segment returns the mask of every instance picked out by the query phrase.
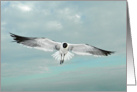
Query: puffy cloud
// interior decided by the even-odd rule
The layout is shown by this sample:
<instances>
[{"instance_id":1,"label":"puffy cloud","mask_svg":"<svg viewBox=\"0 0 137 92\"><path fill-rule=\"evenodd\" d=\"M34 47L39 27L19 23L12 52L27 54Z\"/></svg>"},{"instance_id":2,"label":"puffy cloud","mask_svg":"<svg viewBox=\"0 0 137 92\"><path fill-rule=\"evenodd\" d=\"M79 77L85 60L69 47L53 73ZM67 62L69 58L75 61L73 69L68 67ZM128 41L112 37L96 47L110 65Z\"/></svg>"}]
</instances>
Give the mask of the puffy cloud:
<instances>
[{"instance_id":1,"label":"puffy cloud","mask_svg":"<svg viewBox=\"0 0 137 92\"><path fill-rule=\"evenodd\" d=\"M28 6L19 6L21 5L18 6L21 10L26 11L31 11L32 9Z\"/></svg>"},{"instance_id":2,"label":"puffy cloud","mask_svg":"<svg viewBox=\"0 0 137 92\"><path fill-rule=\"evenodd\" d=\"M70 8L66 8L58 10L59 16L63 17L63 19L69 21L73 24L74 23L81 23L82 21L81 22L81 18L80 14L76 14L78 13L76 12L80 13L78 12L80 11Z\"/></svg>"},{"instance_id":3,"label":"puffy cloud","mask_svg":"<svg viewBox=\"0 0 137 92\"><path fill-rule=\"evenodd\" d=\"M63 27L62 24L56 21L49 21L46 25L47 29L51 30L55 30L53 31L58 30L60 31Z\"/></svg>"}]
</instances>

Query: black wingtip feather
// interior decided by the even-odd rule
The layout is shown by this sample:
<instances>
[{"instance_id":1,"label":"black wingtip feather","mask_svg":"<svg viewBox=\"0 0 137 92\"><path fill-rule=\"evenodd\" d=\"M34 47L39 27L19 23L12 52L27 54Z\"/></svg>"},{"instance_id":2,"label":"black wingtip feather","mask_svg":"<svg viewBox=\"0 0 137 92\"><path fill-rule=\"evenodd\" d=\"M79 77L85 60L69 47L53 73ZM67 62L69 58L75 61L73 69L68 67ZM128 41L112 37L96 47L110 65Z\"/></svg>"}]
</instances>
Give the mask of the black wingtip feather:
<instances>
[{"instance_id":1,"label":"black wingtip feather","mask_svg":"<svg viewBox=\"0 0 137 92\"><path fill-rule=\"evenodd\" d=\"M112 51L108 51L100 49L105 55L106 56L110 55L116 52Z\"/></svg>"},{"instance_id":2,"label":"black wingtip feather","mask_svg":"<svg viewBox=\"0 0 137 92\"><path fill-rule=\"evenodd\" d=\"M14 34L10 33L10 36L13 37L14 37Z\"/></svg>"},{"instance_id":3,"label":"black wingtip feather","mask_svg":"<svg viewBox=\"0 0 137 92\"><path fill-rule=\"evenodd\" d=\"M106 56L110 55L116 52L114 51L109 51L97 48L98 47L91 46L99 50ZM91 45L87 44L85 45L89 45L89 46Z\"/></svg>"},{"instance_id":4,"label":"black wingtip feather","mask_svg":"<svg viewBox=\"0 0 137 92\"><path fill-rule=\"evenodd\" d=\"M18 35L16 35L12 33L10 33L10 36L14 38L13 39L16 41L13 41L19 43L24 41L26 40L29 40L29 38L20 36Z\"/></svg>"}]
</instances>

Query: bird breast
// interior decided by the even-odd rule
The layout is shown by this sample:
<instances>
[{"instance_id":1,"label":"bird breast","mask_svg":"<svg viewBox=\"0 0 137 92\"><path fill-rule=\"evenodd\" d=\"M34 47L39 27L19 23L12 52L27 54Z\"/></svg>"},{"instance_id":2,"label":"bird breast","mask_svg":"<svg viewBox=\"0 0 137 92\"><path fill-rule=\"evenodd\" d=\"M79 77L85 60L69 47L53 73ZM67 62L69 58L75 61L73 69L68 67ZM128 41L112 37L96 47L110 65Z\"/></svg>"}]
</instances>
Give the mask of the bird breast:
<instances>
[{"instance_id":1,"label":"bird breast","mask_svg":"<svg viewBox=\"0 0 137 92\"><path fill-rule=\"evenodd\" d=\"M61 48L60 51L61 54L67 54L68 50L68 48Z\"/></svg>"}]
</instances>

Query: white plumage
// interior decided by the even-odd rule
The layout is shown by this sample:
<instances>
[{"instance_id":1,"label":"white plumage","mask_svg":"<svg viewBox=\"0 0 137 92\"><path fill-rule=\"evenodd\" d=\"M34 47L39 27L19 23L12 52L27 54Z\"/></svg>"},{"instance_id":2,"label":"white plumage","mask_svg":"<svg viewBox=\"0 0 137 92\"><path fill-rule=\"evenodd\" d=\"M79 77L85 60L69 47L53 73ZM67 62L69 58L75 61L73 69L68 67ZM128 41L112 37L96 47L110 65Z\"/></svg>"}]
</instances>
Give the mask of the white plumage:
<instances>
[{"instance_id":1,"label":"white plumage","mask_svg":"<svg viewBox=\"0 0 137 92\"><path fill-rule=\"evenodd\" d=\"M61 56L59 51L55 52L52 56L57 60L60 61L61 60ZM64 60L67 61L65 60L69 60L75 55L69 52L65 55Z\"/></svg>"},{"instance_id":2,"label":"white plumage","mask_svg":"<svg viewBox=\"0 0 137 92\"><path fill-rule=\"evenodd\" d=\"M56 42L51 40L47 38L43 38L29 37L25 37L17 35L10 33L13 38L17 43L25 45L25 46L34 48L46 51L52 51L57 50L57 52L56 52L52 55L56 60L60 61L60 65L61 64L65 61L63 60L67 61L65 60L69 60L74 56L73 52L74 53L78 55L86 55L101 56L107 56L115 52L103 50L87 44L72 44L66 43Z\"/></svg>"}]
</instances>

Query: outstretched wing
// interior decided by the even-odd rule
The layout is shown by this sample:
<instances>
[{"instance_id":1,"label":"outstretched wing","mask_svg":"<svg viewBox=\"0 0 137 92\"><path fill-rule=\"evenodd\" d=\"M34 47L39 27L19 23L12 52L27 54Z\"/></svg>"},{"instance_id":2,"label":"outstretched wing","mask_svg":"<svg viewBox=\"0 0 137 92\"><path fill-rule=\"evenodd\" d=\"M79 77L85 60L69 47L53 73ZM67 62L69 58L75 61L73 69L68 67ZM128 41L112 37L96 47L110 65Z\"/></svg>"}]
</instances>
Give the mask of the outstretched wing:
<instances>
[{"instance_id":1,"label":"outstretched wing","mask_svg":"<svg viewBox=\"0 0 137 92\"><path fill-rule=\"evenodd\" d=\"M10 32L11 38L12 36L15 41L16 42L20 44L22 44L26 46L31 47L42 50L47 51L59 50L60 48L61 43L60 42L56 42L46 38L42 38L30 37L25 37L17 35L11 33Z\"/></svg>"},{"instance_id":2,"label":"outstretched wing","mask_svg":"<svg viewBox=\"0 0 137 92\"><path fill-rule=\"evenodd\" d=\"M115 52L103 50L89 45L87 44L69 44L69 50L75 53L75 54L82 55L89 55L102 56L107 56Z\"/></svg>"}]
</instances>

